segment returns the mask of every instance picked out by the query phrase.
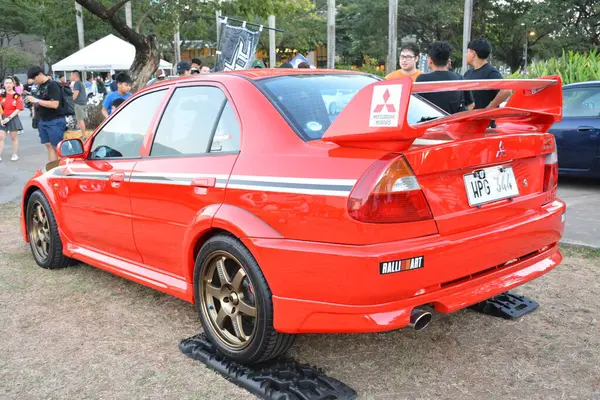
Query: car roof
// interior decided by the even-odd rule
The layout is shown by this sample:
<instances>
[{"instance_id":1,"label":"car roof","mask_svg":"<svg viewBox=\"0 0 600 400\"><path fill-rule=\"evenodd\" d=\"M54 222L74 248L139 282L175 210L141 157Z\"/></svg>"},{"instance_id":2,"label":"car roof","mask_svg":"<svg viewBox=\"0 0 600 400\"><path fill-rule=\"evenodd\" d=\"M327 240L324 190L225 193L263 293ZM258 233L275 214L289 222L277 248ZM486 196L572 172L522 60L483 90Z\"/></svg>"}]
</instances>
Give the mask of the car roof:
<instances>
[{"instance_id":1,"label":"car roof","mask_svg":"<svg viewBox=\"0 0 600 400\"><path fill-rule=\"evenodd\" d=\"M348 74L365 75L366 73L360 71L332 69L306 69L302 68L298 69L294 68L268 68L262 69L256 68L258 69L239 70L226 72L226 74L233 74L245 77L254 80L258 80L272 77L276 77L292 75L331 75Z\"/></svg>"},{"instance_id":2,"label":"car roof","mask_svg":"<svg viewBox=\"0 0 600 400\"><path fill-rule=\"evenodd\" d=\"M159 82L159 80L144 88L153 87L166 87L184 82L201 82L205 80L213 80L226 76L236 76L248 79L254 81L274 77L305 75L345 75L349 74L362 75L372 75L364 72L349 70L325 69L306 69L284 68L271 68L257 69L238 70L223 72L216 72L208 74L191 75L183 77L176 76Z\"/></svg>"},{"instance_id":3,"label":"car roof","mask_svg":"<svg viewBox=\"0 0 600 400\"><path fill-rule=\"evenodd\" d=\"M600 86L600 81L587 81L585 82L579 82L568 84L563 86L563 88L583 87L592 86Z\"/></svg>"}]
</instances>

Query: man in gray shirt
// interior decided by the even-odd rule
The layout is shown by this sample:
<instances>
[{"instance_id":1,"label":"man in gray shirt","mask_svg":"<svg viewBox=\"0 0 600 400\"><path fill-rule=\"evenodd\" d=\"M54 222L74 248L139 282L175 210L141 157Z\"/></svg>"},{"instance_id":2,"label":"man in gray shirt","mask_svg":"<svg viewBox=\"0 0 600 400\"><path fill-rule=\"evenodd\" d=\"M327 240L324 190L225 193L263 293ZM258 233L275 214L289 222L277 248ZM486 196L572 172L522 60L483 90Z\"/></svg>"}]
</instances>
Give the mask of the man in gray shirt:
<instances>
[{"instance_id":1,"label":"man in gray shirt","mask_svg":"<svg viewBox=\"0 0 600 400\"><path fill-rule=\"evenodd\" d=\"M86 115L87 97L85 85L81 81L81 75L79 71L73 71L71 74L71 79L73 83L73 97L75 104L75 117L77 121L78 125L82 132L82 140L86 140L87 136L85 122Z\"/></svg>"}]
</instances>

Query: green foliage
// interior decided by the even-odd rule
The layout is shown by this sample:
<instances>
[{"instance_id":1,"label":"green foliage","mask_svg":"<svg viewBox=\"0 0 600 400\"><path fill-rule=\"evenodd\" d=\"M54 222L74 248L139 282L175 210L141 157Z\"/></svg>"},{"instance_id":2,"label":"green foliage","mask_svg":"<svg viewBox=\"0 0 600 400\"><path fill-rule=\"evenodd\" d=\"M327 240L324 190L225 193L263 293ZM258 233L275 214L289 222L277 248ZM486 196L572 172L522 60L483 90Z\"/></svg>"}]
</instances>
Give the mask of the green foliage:
<instances>
[{"instance_id":1,"label":"green foliage","mask_svg":"<svg viewBox=\"0 0 600 400\"><path fill-rule=\"evenodd\" d=\"M326 44L326 9L321 8L315 3L311 1L304 1L297 4L297 9L291 10L289 14L276 16L276 27L285 31L282 33L276 33L276 46L280 48L285 47L285 48L296 49L301 53L305 54L313 50L320 44ZM260 38L259 47L265 50L268 49L269 36L267 31L264 31ZM260 19L255 22L267 25L267 19Z\"/></svg>"},{"instance_id":2,"label":"green foliage","mask_svg":"<svg viewBox=\"0 0 600 400\"><path fill-rule=\"evenodd\" d=\"M38 22L39 22L38 34L44 38L47 46L46 61L50 65L65 58L79 50L76 22L76 16L75 3L62 0L38 0L40 13ZM84 32L84 41L86 46L111 33L118 36L115 30L83 8ZM31 21L35 21L34 17Z\"/></svg>"},{"instance_id":3,"label":"green foliage","mask_svg":"<svg viewBox=\"0 0 600 400\"><path fill-rule=\"evenodd\" d=\"M553 75L560 75L564 84L589 81L594 80L600 80L600 53L595 49L588 53L576 53L572 51L563 52L561 57L554 57L544 61L534 62L531 66L528 77L531 78Z\"/></svg>"},{"instance_id":4,"label":"green foliage","mask_svg":"<svg viewBox=\"0 0 600 400\"><path fill-rule=\"evenodd\" d=\"M7 69L8 71L30 66L34 64L36 60L28 53L24 52L13 47L8 47L0 49L0 76L5 76Z\"/></svg>"},{"instance_id":5,"label":"green foliage","mask_svg":"<svg viewBox=\"0 0 600 400\"><path fill-rule=\"evenodd\" d=\"M15 36L19 34L25 34L36 33L39 28L35 20L39 15L39 11L34 0L2 0L0 10L4 18L0 26L0 47L2 47Z\"/></svg>"},{"instance_id":6,"label":"green foliage","mask_svg":"<svg viewBox=\"0 0 600 400\"><path fill-rule=\"evenodd\" d=\"M359 71L372 74L383 77L385 76L385 71L379 68L377 60L374 59L367 56L364 59L361 67L355 67L351 65L347 65L339 64L341 65L336 65L336 69L345 70L350 70Z\"/></svg>"}]
</instances>

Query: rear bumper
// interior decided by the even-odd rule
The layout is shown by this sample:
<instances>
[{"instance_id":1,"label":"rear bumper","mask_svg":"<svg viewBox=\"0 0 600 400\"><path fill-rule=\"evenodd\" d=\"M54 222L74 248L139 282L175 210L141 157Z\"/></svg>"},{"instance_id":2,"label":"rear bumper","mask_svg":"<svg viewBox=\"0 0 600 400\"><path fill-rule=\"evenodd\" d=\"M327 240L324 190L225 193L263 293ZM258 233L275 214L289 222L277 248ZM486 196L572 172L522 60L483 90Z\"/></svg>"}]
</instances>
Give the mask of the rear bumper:
<instances>
[{"instance_id":1,"label":"rear bumper","mask_svg":"<svg viewBox=\"0 0 600 400\"><path fill-rule=\"evenodd\" d=\"M544 274L557 266L563 260L557 246L564 229L565 204L558 199L518 219L482 229L444 237L437 235L403 241L364 246L351 246L278 239L243 238L261 266L273 294L275 330L288 333L330 333L387 331L408 326L412 308L428 304L433 305L438 312L447 313L453 312L523 284ZM380 275L380 263L424 256L424 267L386 275Z\"/></svg>"}]
</instances>

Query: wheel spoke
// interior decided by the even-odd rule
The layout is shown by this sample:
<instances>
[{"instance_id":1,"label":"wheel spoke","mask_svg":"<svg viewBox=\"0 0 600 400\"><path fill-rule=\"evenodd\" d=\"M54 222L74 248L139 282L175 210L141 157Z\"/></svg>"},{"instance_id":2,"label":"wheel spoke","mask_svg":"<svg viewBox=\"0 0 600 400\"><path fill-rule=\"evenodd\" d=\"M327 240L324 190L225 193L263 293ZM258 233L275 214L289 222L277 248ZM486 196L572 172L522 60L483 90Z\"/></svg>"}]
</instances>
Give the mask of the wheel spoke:
<instances>
[{"instance_id":1,"label":"wheel spoke","mask_svg":"<svg viewBox=\"0 0 600 400\"><path fill-rule=\"evenodd\" d=\"M225 257L221 257L216 263L218 274L222 284L231 284L231 279L225 267L225 263L223 262L227 259Z\"/></svg>"},{"instance_id":2,"label":"wheel spoke","mask_svg":"<svg viewBox=\"0 0 600 400\"><path fill-rule=\"evenodd\" d=\"M224 325L225 318L228 316L223 308L221 308L218 314L215 322L220 329L223 329Z\"/></svg>"},{"instance_id":3,"label":"wheel spoke","mask_svg":"<svg viewBox=\"0 0 600 400\"><path fill-rule=\"evenodd\" d=\"M240 292L242 291L242 282L246 275L243 269L241 268L240 268L234 277L232 282L231 285L235 291Z\"/></svg>"},{"instance_id":4,"label":"wheel spoke","mask_svg":"<svg viewBox=\"0 0 600 400\"><path fill-rule=\"evenodd\" d=\"M241 300L240 300L237 306L239 313L241 313L251 317L256 317L256 307L251 306L248 304Z\"/></svg>"},{"instance_id":5,"label":"wheel spoke","mask_svg":"<svg viewBox=\"0 0 600 400\"><path fill-rule=\"evenodd\" d=\"M215 287L208 283L206 283L206 290L207 294L211 295L212 297L219 298L220 294L220 288Z\"/></svg>"},{"instance_id":6,"label":"wheel spoke","mask_svg":"<svg viewBox=\"0 0 600 400\"><path fill-rule=\"evenodd\" d=\"M242 321L241 315L237 314L239 315L232 316L231 320L235 333L236 337L242 341L243 342L247 340L248 338L244 332L243 330Z\"/></svg>"},{"instance_id":7,"label":"wheel spoke","mask_svg":"<svg viewBox=\"0 0 600 400\"><path fill-rule=\"evenodd\" d=\"M42 250L44 254L45 255L49 253L49 243L46 241L42 241Z\"/></svg>"},{"instance_id":8,"label":"wheel spoke","mask_svg":"<svg viewBox=\"0 0 600 400\"><path fill-rule=\"evenodd\" d=\"M38 220L42 223L46 222L45 221L45 218L42 212L42 210L41 206L38 206L37 208L37 212Z\"/></svg>"}]
</instances>

